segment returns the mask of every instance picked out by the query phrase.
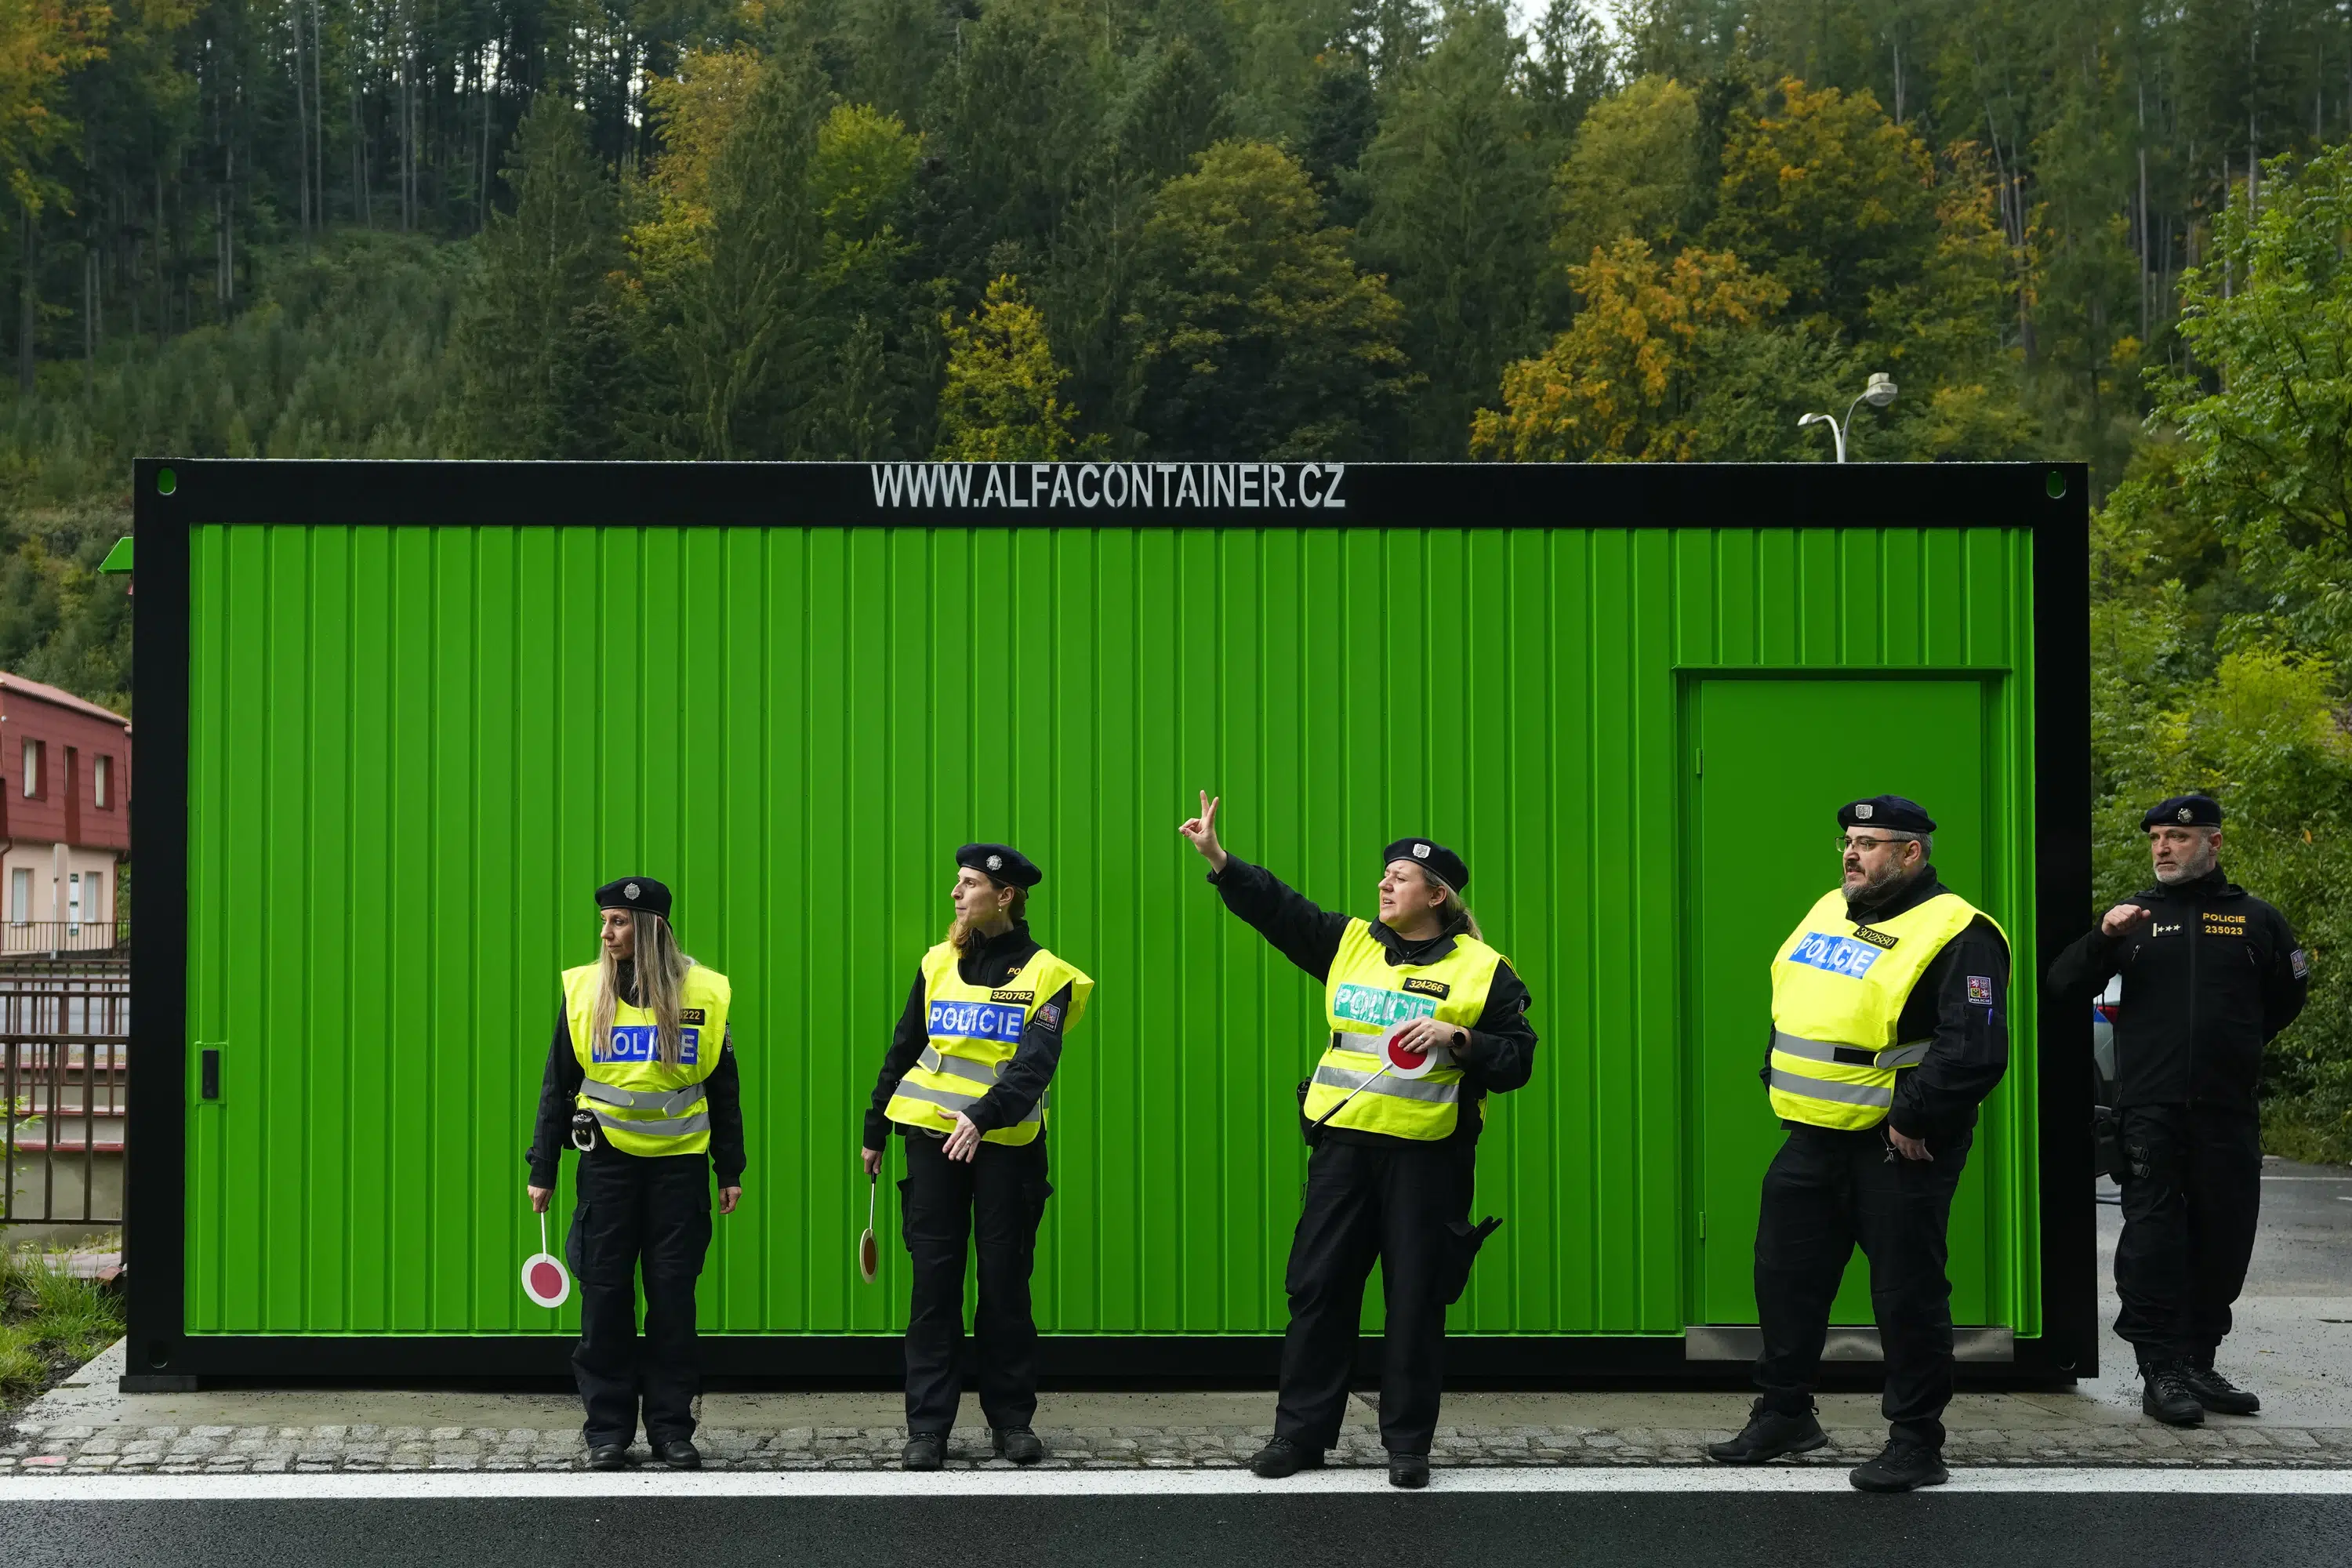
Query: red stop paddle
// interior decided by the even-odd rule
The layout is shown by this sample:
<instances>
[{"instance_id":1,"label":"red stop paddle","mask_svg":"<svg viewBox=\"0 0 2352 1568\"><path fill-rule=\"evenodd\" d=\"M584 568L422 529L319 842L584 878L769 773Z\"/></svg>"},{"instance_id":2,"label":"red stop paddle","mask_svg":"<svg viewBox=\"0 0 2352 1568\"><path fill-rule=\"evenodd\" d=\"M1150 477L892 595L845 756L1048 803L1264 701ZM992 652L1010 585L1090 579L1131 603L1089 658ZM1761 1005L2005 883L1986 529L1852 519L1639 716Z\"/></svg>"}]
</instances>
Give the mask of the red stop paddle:
<instances>
[{"instance_id":1,"label":"red stop paddle","mask_svg":"<svg viewBox=\"0 0 2352 1568\"><path fill-rule=\"evenodd\" d=\"M539 1216L541 1237L541 1249L523 1261L520 1273L521 1285L527 1296L538 1305L551 1309L559 1308L568 1300L572 1281L562 1262L548 1251L546 1215L542 1212Z\"/></svg>"}]
</instances>

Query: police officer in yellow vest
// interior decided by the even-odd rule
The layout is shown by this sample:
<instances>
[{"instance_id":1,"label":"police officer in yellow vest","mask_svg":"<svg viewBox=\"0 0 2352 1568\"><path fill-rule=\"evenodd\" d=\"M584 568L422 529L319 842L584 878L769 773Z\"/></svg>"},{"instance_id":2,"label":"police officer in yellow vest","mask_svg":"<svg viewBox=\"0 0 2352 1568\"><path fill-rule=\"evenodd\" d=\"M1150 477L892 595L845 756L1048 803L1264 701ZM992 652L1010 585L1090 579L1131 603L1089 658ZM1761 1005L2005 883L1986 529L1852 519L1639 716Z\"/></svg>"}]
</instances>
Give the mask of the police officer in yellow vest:
<instances>
[{"instance_id":1,"label":"police officer in yellow vest","mask_svg":"<svg viewBox=\"0 0 2352 1568\"><path fill-rule=\"evenodd\" d=\"M861 1160L867 1173L879 1171L892 1130L906 1139L908 1174L899 1184L904 1238L911 1259L912 1294L905 1346L908 1439L901 1458L907 1470L940 1469L961 1400L965 1263L968 1241L978 1257L977 1387L994 1453L1020 1465L1034 1464L1045 1454L1032 1426L1036 1405L1036 1332L1029 1293L1036 1235L1050 1192L1045 1139L1048 1090L1066 1037L1085 1014L1095 982L1032 939L1025 916L1029 891L1043 879L1039 868L1009 845L968 843L957 851L958 878L950 892L955 913L946 939L925 952L863 1120Z\"/></svg>"},{"instance_id":2,"label":"police officer in yellow vest","mask_svg":"<svg viewBox=\"0 0 2352 1568\"><path fill-rule=\"evenodd\" d=\"M732 992L727 978L680 952L669 919L672 894L661 882L638 876L597 889L603 943L599 963L564 971L561 1006L544 1076L527 1190L535 1212L548 1209L564 1142L581 1150L567 1257L581 1290L582 1336L571 1360L587 1414L583 1432L593 1469L625 1467L641 1414L652 1454L671 1468L698 1468L693 1404L698 1393L695 1289L711 1236L711 1186L715 1166L720 1214L732 1214L740 1197L745 1158L738 1075L728 1017ZM638 1339L635 1308L640 1270L646 1306L643 1343Z\"/></svg>"},{"instance_id":3,"label":"police officer in yellow vest","mask_svg":"<svg viewBox=\"0 0 2352 1568\"><path fill-rule=\"evenodd\" d=\"M1762 1342L1750 1420L1738 1435L1706 1450L1717 1461L1755 1464L1824 1444L1812 1400L1833 1299L1855 1244L1865 1253L1885 1371L1882 1409L1892 1428L1885 1450L1850 1473L1862 1490L1899 1491L1944 1483L1942 1413L1952 1393L1953 1335L1947 1270L1947 1226L1980 1105L2007 1068L2009 944L1998 923L1940 883L1929 859L1936 824L1916 802L1884 795L1841 807L1843 884L1814 903L1772 963L1772 1020L1764 1077L1770 1106L1789 1133L1764 1178L1754 1261Z\"/></svg>"},{"instance_id":4,"label":"police officer in yellow vest","mask_svg":"<svg viewBox=\"0 0 2352 1568\"><path fill-rule=\"evenodd\" d=\"M1323 910L1265 869L1228 855L1215 833L1216 801L1202 793L1200 816L1181 825L1183 836L1207 860L1223 903L1325 987L1325 1047L1300 1104L1310 1147L1306 1195L1285 1276L1291 1314L1283 1349L1275 1434L1250 1463L1258 1477L1277 1479L1319 1465L1338 1438L1360 1331L1362 1292L1375 1260L1382 1266L1386 1317L1380 1418L1392 1486L1424 1487L1442 1392L1445 1309L1463 1293L1475 1253L1496 1222L1469 1225L1475 1151L1487 1093L1514 1090L1529 1081L1537 1037L1525 1017L1529 995L1503 956L1486 942L1461 896L1470 875L1459 855L1429 838L1400 838L1383 851L1377 922ZM1390 1072L1391 1047L1407 1058L1437 1058L1425 1075L1400 1078Z\"/></svg>"}]
</instances>

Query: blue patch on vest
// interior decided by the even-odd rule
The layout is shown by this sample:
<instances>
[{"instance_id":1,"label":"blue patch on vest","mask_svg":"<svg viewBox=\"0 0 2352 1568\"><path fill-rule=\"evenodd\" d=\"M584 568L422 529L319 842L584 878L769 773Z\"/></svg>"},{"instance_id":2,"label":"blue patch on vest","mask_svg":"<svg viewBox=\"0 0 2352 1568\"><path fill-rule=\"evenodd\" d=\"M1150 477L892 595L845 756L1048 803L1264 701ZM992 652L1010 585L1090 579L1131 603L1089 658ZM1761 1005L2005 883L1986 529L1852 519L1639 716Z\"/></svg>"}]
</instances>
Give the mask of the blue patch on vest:
<instances>
[{"instance_id":1,"label":"blue patch on vest","mask_svg":"<svg viewBox=\"0 0 2352 1568\"><path fill-rule=\"evenodd\" d=\"M1800 939L1790 955L1791 961L1848 977L1861 978L1881 955L1881 949L1853 938L1811 931Z\"/></svg>"},{"instance_id":2,"label":"blue patch on vest","mask_svg":"<svg viewBox=\"0 0 2352 1568\"><path fill-rule=\"evenodd\" d=\"M610 1048L592 1050L592 1060L608 1063L654 1063L659 1060L658 1027L651 1025L635 1026L614 1025L611 1030ZM698 1029L692 1026L681 1026L679 1066L694 1065L698 1062Z\"/></svg>"},{"instance_id":3,"label":"blue patch on vest","mask_svg":"<svg viewBox=\"0 0 2352 1568\"><path fill-rule=\"evenodd\" d=\"M1022 1037L1027 1011L1023 1005L935 999L929 1003L927 1033L932 1038L981 1039L1018 1046Z\"/></svg>"},{"instance_id":4,"label":"blue patch on vest","mask_svg":"<svg viewBox=\"0 0 2352 1568\"><path fill-rule=\"evenodd\" d=\"M1336 1019L1368 1025L1382 1029L1411 1020L1436 1016L1436 1002L1425 995L1411 994L1348 981L1330 991L1330 1012Z\"/></svg>"}]
</instances>

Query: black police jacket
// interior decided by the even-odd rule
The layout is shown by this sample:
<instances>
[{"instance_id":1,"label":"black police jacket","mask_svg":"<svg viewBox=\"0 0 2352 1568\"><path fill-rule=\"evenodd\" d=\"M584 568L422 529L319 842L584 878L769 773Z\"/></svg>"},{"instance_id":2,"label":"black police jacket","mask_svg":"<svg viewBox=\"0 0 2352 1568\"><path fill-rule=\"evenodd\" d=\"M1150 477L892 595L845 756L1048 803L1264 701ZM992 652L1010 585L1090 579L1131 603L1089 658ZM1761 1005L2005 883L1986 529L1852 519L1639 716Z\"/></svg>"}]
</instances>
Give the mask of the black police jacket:
<instances>
[{"instance_id":1,"label":"black police jacket","mask_svg":"<svg viewBox=\"0 0 2352 1568\"><path fill-rule=\"evenodd\" d=\"M2218 867L2202 878L2172 886L2156 885L2125 900L2149 909L2154 919L2117 937L2096 926L2053 962L2047 978L2054 994L2086 1005L2118 972L2125 976L2115 1026L2118 1107L2161 1105L2206 1107L2251 1114L2257 1109L2263 1048L2304 1008L2308 984L2308 963L2286 920L2276 909L2229 881Z\"/></svg>"}]
</instances>

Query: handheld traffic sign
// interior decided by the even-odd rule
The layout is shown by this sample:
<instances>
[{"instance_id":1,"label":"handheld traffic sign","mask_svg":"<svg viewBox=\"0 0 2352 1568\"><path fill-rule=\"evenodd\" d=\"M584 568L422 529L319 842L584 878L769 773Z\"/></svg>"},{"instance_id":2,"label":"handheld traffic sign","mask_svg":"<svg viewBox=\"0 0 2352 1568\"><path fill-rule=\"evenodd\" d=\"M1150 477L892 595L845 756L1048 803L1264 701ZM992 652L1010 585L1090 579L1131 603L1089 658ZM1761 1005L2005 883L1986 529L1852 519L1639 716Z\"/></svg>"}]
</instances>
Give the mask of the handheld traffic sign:
<instances>
[{"instance_id":1,"label":"handheld traffic sign","mask_svg":"<svg viewBox=\"0 0 2352 1568\"><path fill-rule=\"evenodd\" d=\"M561 1261L548 1251L546 1215L540 1214L541 1249L523 1262L520 1275L525 1294L538 1305L551 1309L561 1307L568 1299L572 1286L571 1278Z\"/></svg>"},{"instance_id":2,"label":"handheld traffic sign","mask_svg":"<svg viewBox=\"0 0 2352 1568\"><path fill-rule=\"evenodd\" d=\"M868 1223L859 1240L857 1247L857 1265L861 1279L869 1284L876 1280L878 1266L878 1251L874 1234L875 1201L878 1186L878 1171L869 1173L869 1207Z\"/></svg>"},{"instance_id":3,"label":"handheld traffic sign","mask_svg":"<svg viewBox=\"0 0 2352 1568\"><path fill-rule=\"evenodd\" d=\"M1418 1054L1402 1049L1397 1043L1397 1037L1404 1026L1399 1025L1382 1032L1380 1050L1389 1075L1401 1079L1419 1079L1436 1068L1455 1065L1451 1050L1441 1046Z\"/></svg>"}]
</instances>

